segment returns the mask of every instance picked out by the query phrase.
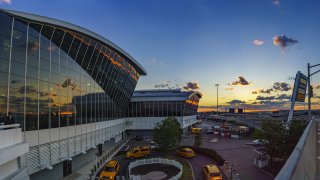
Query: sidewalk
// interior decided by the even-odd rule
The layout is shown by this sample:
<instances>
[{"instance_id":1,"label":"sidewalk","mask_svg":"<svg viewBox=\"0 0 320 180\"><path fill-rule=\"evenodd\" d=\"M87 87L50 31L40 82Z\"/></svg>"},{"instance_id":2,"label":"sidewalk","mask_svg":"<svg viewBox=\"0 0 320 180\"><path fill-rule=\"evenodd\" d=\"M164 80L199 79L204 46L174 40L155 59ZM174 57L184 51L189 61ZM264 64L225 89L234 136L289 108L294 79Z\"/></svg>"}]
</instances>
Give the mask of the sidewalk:
<instances>
[{"instance_id":1,"label":"sidewalk","mask_svg":"<svg viewBox=\"0 0 320 180\"><path fill-rule=\"evenodd\" d=\"M89 176L89 174L94 165L96 165L98 159L100 159L100 157L99 157L89 163L85 166L78 170L63 178L63 180L87 180ZM123 139L116 143L111 143L107 142L107 144L104 144L104 147L108 146L108 149L104 149L106 152L117 146L119 144L125 144L129 141L127 139ZM121 149L121 145L120 148L118 149Z\"/></svg>"}]
</instances>

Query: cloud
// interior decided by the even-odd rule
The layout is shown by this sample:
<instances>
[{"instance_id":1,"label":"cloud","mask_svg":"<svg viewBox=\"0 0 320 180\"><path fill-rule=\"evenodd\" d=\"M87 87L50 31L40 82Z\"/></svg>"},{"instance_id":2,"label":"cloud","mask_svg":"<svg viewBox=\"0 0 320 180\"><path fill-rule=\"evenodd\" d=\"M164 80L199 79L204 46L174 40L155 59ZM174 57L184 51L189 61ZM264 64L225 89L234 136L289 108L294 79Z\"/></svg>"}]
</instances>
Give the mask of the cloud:
<instances>
[{"instance_id":1,"label":"cloud","mask_svg":"<svg viewBox=\"0 0 320 180\"><path fill-rule=\"evenodd\" d=\"M195 82L188 82L184 87L183 85L183 89L188 90L196 90L200 88L199 83Z\"/></svg>"},{"instance_id":2,"label":"cloud","mask_svg":"<svg viewBox=\"0 0 320 180\"><path fill-rule=\"evenodd\" d=\"M228 87L224 89L227 91L231 91L235 89L232 87Z\"/></svg>"},{"instance_id":3,"label":"cloud","mask_svg":"<svg viewBox=\"0 0 320 180\"><path fill-rule=\"evenodd\" d=\"M288 91L292 89L290 85L284 82L275 82L273 86L273 89L276 91Z\"/></svg>"},{"instance_id":4,"label":"cloud","mask_svg":"<svg viewBox=\"0 0 320 180\"><path fill-rule=\"evenodd\" d=\"M320 89L320 84L318 85L317 86L316 84L315 89Z\"/></svg>"},{"instance_id":5,"label":"cloud","mask_svg":"<svg viewBox=\"0 0 320 180\"><path fill-rule=\"evenodd\" d=\"M245 102L246 101L237 100L239 99L235 99L229 102L226 103L230 104L244 104Z\"/></svg>"},{"instance_id":6,"label":"cloud","mask_svg":"<svg viewBox=\"0 0 320 180\"><path fill-rule=\"evenodd\" d=\"M252 84L252 83L247 81L243 76L239 76L238 79L238 80L228 84L229 85L243 85L244 86Z\"/></svg>"},{"instance_id":7,"label":"cloud","mask_svg":"<svg viewBox=\"0 0 320 180\"><path fill-rule=\"evenodd\" d=\"M24 94L24 91L26 91L26 94L36 94L40 93L38 94L42 97L48 96L49 94L48 92L44 92L38 91L36 87L31 85L26 85L28 86L23 86L18 89L18 91L20 94Z\"/></svg>"},{"instance_id":8,"label":"cloud","mask_svg":"<svg viewBox=\"0 0 320 180\"><path fill-rule=\"evenodd\" d=\"M0 0L0 4L12 4L12 0Z\"/></svg>"},{"instance_id":9,"label":"cloud","mask_svg":"<svg viewBox=\"0 0 320 180\"><path fill-rule=\"evenodd\" d=\"M279 35L281 36L275 36L273 39L273 43L276 47L277 45L279 46L284 50L289 46L293 45L297 43L298 43L298 41L291 38L288 38L288 37L284 35Z\"/></svg>"},{"instance_id":10,"label":"cloud","mask_svg":"<svg viewBox=\"0 0 320 180\"><path fill-rule=\"evenodd\" d=\"M280 94L282 95L278 95L275 99L280 100L287 100L291 99L291 96L286 94Z\"/></svg>"},{"instance_id":11,"label":"cloud","mask_svg":"<svg viewBox=\"0 0 320 180\"><path fill-rule=\"evenodd\" d=\"M160 84L155 85L154 87L157 88L168 88L171 82L169 81L165 81Z\"/></svg>"},{"instance_id":12,"label":"cloud","mask_svg":"<svg viewBox=\"0 0 320 180\"><path fill-rule=\"evenodd\" d=\"M264 44L264 42L260 40L257 40L257 39L253 41L253 44L257 46L260 46Z\"/></svg>"},{"instance_id":13,"label":"cloud","mask_svg":"<svg viewBox=\"0 0 320 180\"><path fill-rule=\"evenodd\" d=\"M273 3L272 4L278 7L280 6L280 0L273 0Z\"/></svg>"},{"instance_id":14,"label":"cloud","mask_svg":"<svg viewBox=\"0 0 320 180\"><path fill-rule=\"evenodd\" d=\"M258 96L257 95L256 100L264 101L262 100L275 100L275 96Z\"/></svg>"},{"instance_id":15,"label":"cloud","mask_svg":"<svg viewBox=\"0 0 320 180\"><path fill-rule=\"evenodd\" d=\"M160 61L154 58L152 58L151 61L151 63L156 64L162 65L163 63Z\"/></svg>"},{"instance_id":16,"label":"cloud","mask_svg":"<svg viewBox=\"0 0 320 180\"><path fill-rule=\"evenodd\" d=\"M156 61L156 59L154 58L150 61L153 63L157 62Z\"/></svg>"},{"instance_id":17,"label":"cloud","mask_svg":"<svg viewBox=\"0 0 320 180\"><path fill-rule=\"evenodd\" d=\"M258 89L254 91L252 91L252 94L260 94L258 93L265 94L270 94L273 90L274 92L273 88L268 88L270 89Z\"/></svg>"},{"instance_id":18,"label":"cloud","mask_svg":"<svg viewBox=\"0 0 320 180\"><path fill-rule=\"evenodd\" d=\"M283 100L281 101L285 100L289 100L291 97L290 95L284 94L279 94L281 95L273 96L258 96L257 95L256 100L263 101L270 100L268 101L273 100Z\"/></svg>"}]
</instances>

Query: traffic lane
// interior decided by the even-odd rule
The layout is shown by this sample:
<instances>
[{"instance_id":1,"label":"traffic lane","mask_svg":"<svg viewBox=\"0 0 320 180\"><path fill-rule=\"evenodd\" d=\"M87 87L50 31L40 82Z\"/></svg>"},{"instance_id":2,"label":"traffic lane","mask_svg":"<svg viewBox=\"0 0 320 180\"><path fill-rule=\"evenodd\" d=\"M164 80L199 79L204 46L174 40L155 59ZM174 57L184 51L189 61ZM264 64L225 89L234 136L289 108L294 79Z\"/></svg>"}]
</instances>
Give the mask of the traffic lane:
<instances>
[{"instance_id":1,"label":"traffic lane","mask_svg":"<svg viewBox=\"0 0 320 180\"><path fill-rule=\"evenodd\" d=\"M254 150L258 148L247 144L253 140L248 140L228 138L215 135L211 134L206 134L204 129L202 133L202 138L205 139L202 143L201 147L207 147L205 148L213 149L227 161L231 164L237 164L233 167L236 171L235 174L239 173L241 179L250 179L269 180L274 178L260 169L254 166L252 163L254 159L257 155ZM214 125L218 124L204 121L202 124L196 126L205 129ZM194 145L194 136L192 139L190 134L189 140L183 139L182 144L185 145ZM211 143L210 141L215 138L219 141L216 143Z\"/></svg>"},{"instance_id":2,"label":"traffic lane","mask_svg":"<svg viewBox=\"0 0 320 180\"><path fill-rule=\"evenodd\" d=\"M206 156L202 154L196 153L196 156L192 158L188 159L187 159L190 163L193 169L194 176L196 180L205 179L202 170L203 170L203 166L211 164L216 164L216 162L212 159L207 156ZM223 179L226 179L226 176L225 178L223 174Z\"/></svg>"},{"instance_id":3,"label":"traffic lane","mask_svg":"<svg viewBox=\"0 0 320 180\"><path fill-rule=\"evenodd\" d=\"M249 180L254 179L265 180L269 180L275 178L267 174L260 169L256 167L252 164L254 159L257 155L255 152L256 147L250 145L246 145L246 143L251 142L251 140L247 140L235 139L220 137L216 137L214 138L218 138L218 143L211 143L209 142L210 138L208 138L208 141L203 142L202 146L208 148L213 149L221 156L230 164L237 164L233 167L236 171L236 175L237 173L240 175L240 179L247 179Z\"/></svg>"}]
</instances>

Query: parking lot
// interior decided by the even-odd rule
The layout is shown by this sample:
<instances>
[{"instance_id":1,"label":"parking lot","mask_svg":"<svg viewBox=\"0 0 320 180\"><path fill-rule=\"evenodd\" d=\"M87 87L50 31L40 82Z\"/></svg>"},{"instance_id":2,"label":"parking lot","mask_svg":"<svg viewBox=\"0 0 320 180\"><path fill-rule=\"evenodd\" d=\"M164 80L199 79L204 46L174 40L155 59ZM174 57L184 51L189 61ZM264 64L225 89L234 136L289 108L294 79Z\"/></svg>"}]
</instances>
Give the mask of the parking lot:
<instances>
[{"instance_id":1,"label":"parking lot","mask_svg":"<svg viewBox=\"0 0 320 180\"><path fill-rule=\"evenodd\" d=\"M203 121L205 122L197 126L202 128L204 132L202 134L202 147L213 149L226 160L230 164L234 164L233 169L235 170L235 174L239 174L240 179L249 180L257 180L255 179L264 180L270 180L274 178L274 177L266 173L260 169L254 166L252 163L256 154L254 150L258 148L253 146L247 145L247 143L253 141L251 140L237 139L222 137L216 135L210 134L205 134L205 129L214 125L219 125L212 122ZM193 135L190 134L185 136L182 141L180 145L194 145L194 140ZM209 142L213 140L218 140L215 143Z\"/></svg>"},{"instance_id":2,"label":"parking lot","mask_svg":"<svg viewBox=\"0 0 320 180\"><path fill-rule=\"evenodd\" d=\"M263 180L269 180L275 178L262 170L256 167L252 164L253 160L256 155L255 151L256 147L248 145L246 144L253 140L235 139L229 138L205 133L205 129L214 125L218 125L211 122L206 121L196 126L203 128L202 137L202 142L201 146L208 148L213 149L226 160L230 164L234 164L233 169L235 170L234 175L239 174L238 178L248 180L252 180L256 179ZM202 169L204 165L216 163L212 159L204 155L196 154L195 158L188 159L193 169L195 179L204 179ZM134 159L126 159L123 154L113 158L118 160L121 166L119 175L119 177L115 179L123 179L127 176L128 170L128 166L131 162L136 160ZM145 137L141 141L137 141L134 139L130 140L122 149L123 152L129 151L131 149L138 146L143 147L141 146L150 145L151 138ZM180 145L194 145L194 134L186 133L183 137L181 141ZM163 152L153 152L151 157L159 157L163 156Z\"/></svg>"}]
</instances>

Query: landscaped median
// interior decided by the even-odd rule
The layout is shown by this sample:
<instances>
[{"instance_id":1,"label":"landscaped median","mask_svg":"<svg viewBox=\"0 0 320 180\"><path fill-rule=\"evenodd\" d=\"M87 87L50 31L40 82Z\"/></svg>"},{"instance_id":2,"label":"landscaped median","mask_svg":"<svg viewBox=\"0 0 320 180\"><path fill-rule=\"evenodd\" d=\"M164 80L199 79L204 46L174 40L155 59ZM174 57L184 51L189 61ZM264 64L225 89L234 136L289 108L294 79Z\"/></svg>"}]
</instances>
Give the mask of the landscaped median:
<instances>
[{"instance_id":1,"label":"landscaped median","mask_svg":"<svg viewBox=\"0 0 320 180\"><path fill-rule=\"evenodd\" d=\"M203 148L199 147L199 148L192 146L183 146L182 148L184 147L193 149L195 152L200 153L207 156L211 158L216 162L218 166L220 166L224 165L225 160L218 154L217 153L215 150L207 148Z\"/></svg>"},{"instance_id":2,"label":"landscaped median","mask_svg":"<svg viewBox=\"0 0 320 180\"><path fill-rule=\"evenodd\" d=\"M186 160L180 157L174 156L167 156L164 158L175 160L180 163L183 167L182 175L180 179L181 180L192 180L193 178L193 171L191 166L189 162Z\"/></svg>"}]
</instances>

